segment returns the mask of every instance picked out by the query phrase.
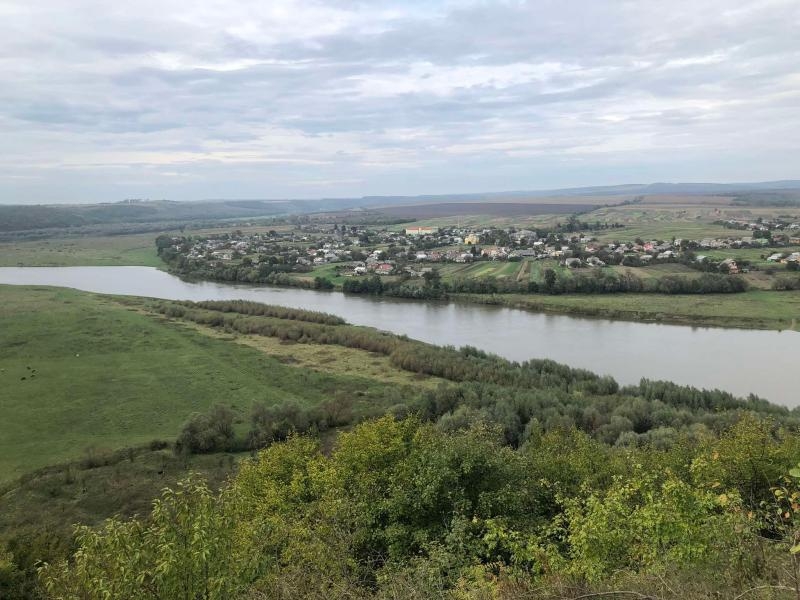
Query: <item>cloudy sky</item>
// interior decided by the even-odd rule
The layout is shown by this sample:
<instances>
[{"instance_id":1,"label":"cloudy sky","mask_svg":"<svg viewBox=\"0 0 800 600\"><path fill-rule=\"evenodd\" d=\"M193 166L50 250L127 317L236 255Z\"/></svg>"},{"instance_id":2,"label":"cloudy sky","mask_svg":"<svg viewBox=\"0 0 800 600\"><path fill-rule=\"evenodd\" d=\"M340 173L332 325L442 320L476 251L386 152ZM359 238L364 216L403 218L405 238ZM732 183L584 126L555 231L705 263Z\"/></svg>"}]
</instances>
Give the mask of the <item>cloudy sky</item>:
<instances>
[{"instance_id":1,"label":"cloudy sky","mask_svg":"<svg viewBox=\"0 0 800 600\"><path fill-rule=\"evenodd\" d=\"M800 2L796 0L558 0L473 2L313 0L138 0L132 3L103 0L0 0L0 202L116 201L128 197L183 199L313 197L513 190L652 181L742 181L800 178Z\"/></svg>"}]
</instances>

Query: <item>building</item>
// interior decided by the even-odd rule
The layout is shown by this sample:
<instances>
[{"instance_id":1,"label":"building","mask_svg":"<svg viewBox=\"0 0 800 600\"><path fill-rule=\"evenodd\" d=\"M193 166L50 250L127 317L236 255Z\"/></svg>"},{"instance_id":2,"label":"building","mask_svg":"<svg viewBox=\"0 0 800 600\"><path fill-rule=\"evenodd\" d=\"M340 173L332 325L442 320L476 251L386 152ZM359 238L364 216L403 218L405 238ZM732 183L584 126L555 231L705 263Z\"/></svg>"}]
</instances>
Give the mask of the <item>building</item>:
<instances>
[{"instance_id":1,"label":"building","mask_svg":"<svg viewBox=\"0 0 800 600\"><path fill-rule=\"evenodd\" d=\"M405 234L415 236L425 235L429 235L434 234L438 232L438 227L411 227L405 229Z\"/></svg>"},{"instance_id":2,"label":"building","mask_svg":"<svg viewBox=\"0 0 800 600\"><path fill-rule=\"evenodd\" d=\"M465 244L470 245L476 245L480 242L479 237L477 234L472 233L468 235L464 238L464 240Z\"/></svg>"}]
</instances>

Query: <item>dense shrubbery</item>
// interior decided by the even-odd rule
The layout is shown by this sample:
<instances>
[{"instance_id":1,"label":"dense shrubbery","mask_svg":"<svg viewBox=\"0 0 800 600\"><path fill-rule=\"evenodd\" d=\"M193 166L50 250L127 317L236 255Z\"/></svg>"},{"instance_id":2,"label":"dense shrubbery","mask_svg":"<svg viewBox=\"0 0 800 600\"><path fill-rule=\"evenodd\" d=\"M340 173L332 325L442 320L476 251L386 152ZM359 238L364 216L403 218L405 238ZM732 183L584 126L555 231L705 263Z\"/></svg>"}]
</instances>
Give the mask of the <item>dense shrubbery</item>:
<instances>
[{"instance_id":1,"label":"dense shrubbery","mask_svg":"<svg viewBox=\"0 0 800 600\"><path fill-rule=\"evenodd\" d=\"M788 276L778 277L772 284L772 289L777 291L781 291L800 290L800 277L795 278Z\"/></svg>"},{"instance_id":2,"label":"dense shrubbery","mask_svg":"<svg viewBox=\"0 0 800 600\"><path fill-rule=\"evenodd\" d=\"M796 463L800 449L798 436L751 418L741 419L718 438L705 433L685 439L666 452L649 448L612 448L571 429L533 435L517 450L510 449L491 425L470 423L448 428L386 417L341 434L331 454L323 454L317 442L307 437L289 437L242 464L237 476L217 496L196 478L187 480L156 502L151 516L130 521L112 520L100 529L79 528L77 551L70 560L42 566L41 579L50 597L83 599L151 597L162 598L409 598L571 598L618 589L647 598L733 598L748 590L751 598L773 598L770 588L795 590L794 559L788 551L797 530L797 478L785 477Z\"/></svg>"},{"instance_id":3,"label":"dense shrubbery","mask_svg":"<svg viewBox=\"0 0 800 600\"><path fill-rule=\"evenodd\" d=\"M289 320L295 320L332 325L339 325L347 323L341 317L321 312L277 306L242 300L234 300L232 301L177 302L176 304L188 307L198 307L204 309L230 313L272 317Z\"/></svg>"},{"instance_id":4,"label":"dense shrubbery","mask_svg":"<svg viewBox=\"0 0 800 600\"><path fill-rule=\"evenodd\" d=\"M234 420L235 416L232 410L223 406L216 406L207 414L193 416L184 426L175 444L176 451L180 452L195 453L224 452L237 450L234 428Z\"/></svg>"},{"instance_id":5,"label":"dense shrubbery","mask_svg":"<svg viewBox=\"0 0 800 600\"><path fill-rule=\"evenodd\" d=\"M386 282L376 276L362 279L350 279L344 283L343 292L427 299L439 299L455 293L482 294L528 293L561 294L601 294L634 293L686 294L739 293L748 290L744 278L714 273L705 273L696 278L672 275L644 280L631 274L622 275L600 269L591 270L591 274L572 273L570 277L558 276L555 271L548 269L542 282L531 281L519 282L510 279L482 278L459 279L434 286L417 286L402 282Z\"/></svg>"}]
</instances>

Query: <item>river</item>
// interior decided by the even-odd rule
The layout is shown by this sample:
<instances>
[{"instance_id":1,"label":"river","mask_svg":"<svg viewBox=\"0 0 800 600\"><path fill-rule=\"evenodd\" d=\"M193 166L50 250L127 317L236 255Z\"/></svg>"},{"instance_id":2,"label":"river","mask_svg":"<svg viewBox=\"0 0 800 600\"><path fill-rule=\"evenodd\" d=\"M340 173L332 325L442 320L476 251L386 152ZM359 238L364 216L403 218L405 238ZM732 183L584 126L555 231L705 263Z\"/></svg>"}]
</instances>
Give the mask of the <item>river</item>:
<instances>
[{"instance_id":1,"label":"river","mask_svg":"<svg viewBox=\"0 0 800 600\"><path fill-rule=\"evenodd\" d=\"M639 378L662 379L703 388L718 388L743 396L753 393L777 403L793 407L800 405L800 388L795 371L800 365L800 333L696 327L557 316L491 306L410 301L345 295L338 292L323 292L293 288L261 287L208 282L187 282L151 267L0 267L0 284L62 286L91 292L186 300L246 299L271 304L321 311L341 316L353 324L370 326L440 345L471 345L516 361L534 358L546 358L614 377L622 384L638 382Z\"/></svg>"}]
</instances>

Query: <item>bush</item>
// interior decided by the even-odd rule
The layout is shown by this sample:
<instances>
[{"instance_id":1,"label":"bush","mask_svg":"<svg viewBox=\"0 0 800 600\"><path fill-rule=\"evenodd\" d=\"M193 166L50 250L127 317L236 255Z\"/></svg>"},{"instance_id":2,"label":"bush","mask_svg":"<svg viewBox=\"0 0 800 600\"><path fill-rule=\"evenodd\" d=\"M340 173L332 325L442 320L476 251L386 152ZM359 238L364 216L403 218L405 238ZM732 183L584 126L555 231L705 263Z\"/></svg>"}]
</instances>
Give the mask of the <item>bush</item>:
<instances>
[{"instance_id":1,"label":"bush","mask_svg":"<svg viewBox=\"0 0 800 600\"><path fill-rule=\"evenodd\" d=\"M230 408L218 405L212 408L209 413L192 417L184 426L175 444L176 452L194 454L232 451L236 449L236 443L233 425L234 419L234 414Z\"/></svg>"}]
</instances>

